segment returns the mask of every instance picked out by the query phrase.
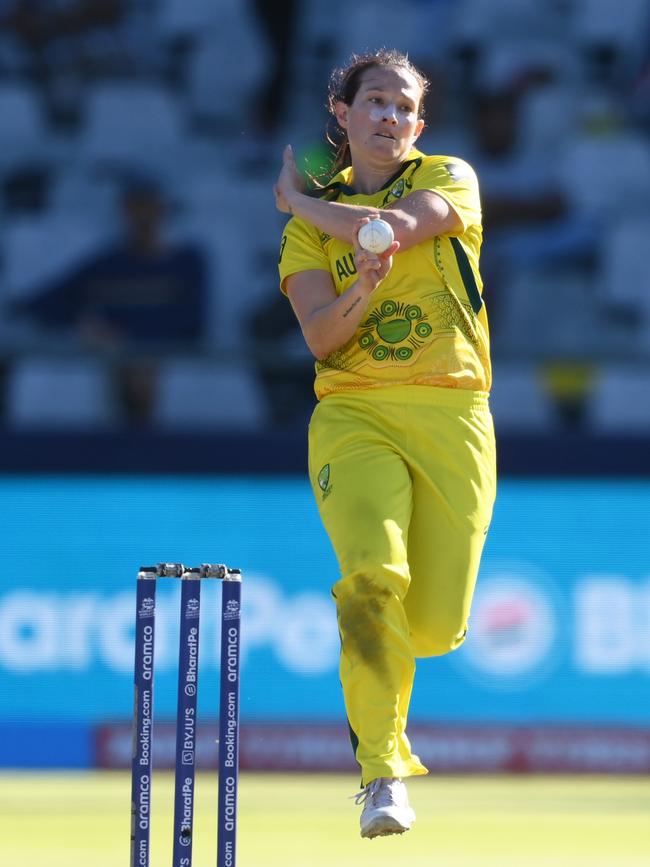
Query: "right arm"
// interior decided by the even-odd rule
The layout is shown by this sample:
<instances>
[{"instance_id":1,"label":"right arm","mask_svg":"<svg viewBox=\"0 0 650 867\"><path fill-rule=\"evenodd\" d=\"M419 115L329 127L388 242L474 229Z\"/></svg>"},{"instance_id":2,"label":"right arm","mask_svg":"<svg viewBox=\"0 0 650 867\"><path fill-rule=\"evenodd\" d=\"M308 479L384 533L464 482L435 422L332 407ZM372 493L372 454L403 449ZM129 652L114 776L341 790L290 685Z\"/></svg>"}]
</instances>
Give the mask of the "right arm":
<instances>
[{"instance_id":1,"label":"right arm","mask_svg":"<svg viewBox=\"0 0 650 867\"><path fill-rule=\"evenodd\" d=\"M319 361L345 345L353 336L367 308L370 295L388 274L392 266L392 256L400 247L396 241L384 253L377 255L364 250L356 244L354 255L358 278L342 295L337 295L330 272L322 270L305 270L289 275L285 282L286 291L301 328L308 348ZM356 226L355 237L360 228L369 218L362 218Z\"/></svg>"},{"instance_id":2,"label":"right arm","mask_svg":"<svg viewBox=\"0 0 650 867\"><path fill-rule=\"evenodd\" d=\"M381 218L390 224L403 251L435 236L449 233L456 234L462 230L462 222L451 204L432 189L418 189L402 199L396 200L383 210L311 197L302 193L303 182L295 164L291 147L286 146L283 157L283 167L274 189L277 207L280 211L292 214L332 236L347 243L355 243L358 221L362 218Z\"/></svg>"}]
</instances>

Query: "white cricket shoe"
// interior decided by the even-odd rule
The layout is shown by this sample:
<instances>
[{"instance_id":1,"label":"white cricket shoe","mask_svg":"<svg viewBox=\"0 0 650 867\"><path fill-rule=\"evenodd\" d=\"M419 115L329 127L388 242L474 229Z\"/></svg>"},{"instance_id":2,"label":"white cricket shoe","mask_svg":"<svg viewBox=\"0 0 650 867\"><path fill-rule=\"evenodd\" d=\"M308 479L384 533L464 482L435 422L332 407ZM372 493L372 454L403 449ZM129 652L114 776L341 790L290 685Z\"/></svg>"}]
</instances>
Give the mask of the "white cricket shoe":
<instances>
[{"instance_id":1,"label":"white cricket shoe","mask_svg":"<svg viewBox=\"0 0 650 867\"><path fill-rule=\"evenodd\" d=\"M416 817L414 811L409 805L406 787L403 781L397 778L377 778L370 783L355 796L355 802L364 806L360 817L361 837L370 838L395 834L401 834L409 830Z\"/></svg>"}]
</instances>

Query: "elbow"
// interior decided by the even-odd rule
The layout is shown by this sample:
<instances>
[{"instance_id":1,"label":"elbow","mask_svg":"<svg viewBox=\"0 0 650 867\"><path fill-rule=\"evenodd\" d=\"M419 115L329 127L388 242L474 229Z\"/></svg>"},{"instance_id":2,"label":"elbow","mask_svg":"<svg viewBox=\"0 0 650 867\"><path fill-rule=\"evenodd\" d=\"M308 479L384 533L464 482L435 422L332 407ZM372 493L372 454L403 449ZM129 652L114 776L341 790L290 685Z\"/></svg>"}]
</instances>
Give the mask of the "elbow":
<instances>
[{"instance_id":1,"label":"elbow","mask_svg":"<svg viewBox=\"0 0 650 867\"><path fill-rule=\"evenodd\" d=\"M402 252L414 245L413 236L417 229L417 220L412 216L401 211L392 211L391 216L390 223L394 233L394 239L400 243L400 251Z\"/></svg>"},{"instance_id":2,"label":"elbow","mask_svg":"<svg viewBox=\"0 0 650 867\"><path fill-rule=\"evenodd\" d=\"M311 339L306 341L309 349L312 354L317 361L322 361L333 351L321 341Z\"/></svg>"},{"instance_id":3,"label":"elbow","mask_svg":"<svg viewBox=\"0 0 650 867\"><path fill-rule=\"evenodd\" d=\"M322 361L332 352L332 347L327 344L322 335L308 329L303 330L303 335L308 348L316 360Z\"/></svg>"}]
</instances>

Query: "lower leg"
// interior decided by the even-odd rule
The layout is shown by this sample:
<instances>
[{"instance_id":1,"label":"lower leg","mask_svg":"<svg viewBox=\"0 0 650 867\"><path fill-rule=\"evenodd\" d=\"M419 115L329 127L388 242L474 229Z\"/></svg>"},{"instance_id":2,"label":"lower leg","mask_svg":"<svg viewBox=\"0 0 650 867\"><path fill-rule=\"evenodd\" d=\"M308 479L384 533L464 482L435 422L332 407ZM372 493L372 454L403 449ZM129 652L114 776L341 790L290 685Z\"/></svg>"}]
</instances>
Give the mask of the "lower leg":
<instances>
[{"instance_id":1,"label":"lower leg","mask_svg":"<svg viewBox=\"0 0 650 867\"><path fill-rule=\"evenodd\" d=\"M379 777L400 777L426 773L426 769L412 753L406 733L406 723L415 667L408 626L402 603L403 594L408 581L385 568L374 575L356 573L339 581L334 587L342 645L340 672L349 722L356 745L355 754L362 769L362 786Z\"/></svg>"}]
</instances>

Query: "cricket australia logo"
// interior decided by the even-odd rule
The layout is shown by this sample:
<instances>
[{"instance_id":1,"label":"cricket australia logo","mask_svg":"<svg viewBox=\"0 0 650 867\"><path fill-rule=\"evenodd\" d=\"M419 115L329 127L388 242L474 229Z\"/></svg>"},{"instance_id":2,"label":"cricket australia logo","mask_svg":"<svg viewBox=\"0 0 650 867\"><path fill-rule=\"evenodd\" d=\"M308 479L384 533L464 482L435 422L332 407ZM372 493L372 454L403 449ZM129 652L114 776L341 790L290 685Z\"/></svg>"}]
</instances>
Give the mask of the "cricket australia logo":
<instances>
[{"instance_id":1,"label":"cricket australia logo","mask_svg":"<svg viewBox=\"0 0 650 867\"><path fill-rule=\"evenodd\" d=\"M328 464L323 466L318 475L318 485L322 492L322 499L324 500L332 492L332 486L330 482L330 465Z\"/></svg>"},{"instance_id":2,"label":"cricket australia logo","mask_svg":"<svg viewBox=\"0 0 650 867\"><path fill-rule=\"evenodd\" d=\"M428 317L418 305L408 305L391 300L386 300L379 307L375 308L361 326L361 335L358 340L358 345L376 361L382 362L389 359L395 361L409 361L416 350L423 346L432 333L432 326L426 321Z\"/></svg>"},{"instance_id":3,"label":"cricket australia logo","mask_svg":"<svg viewBox=\"0 0 650 867\"><path fill-rule=\"evenodd\" d=\"M413 184L410 178L400 178L390 189L382 202L381 207L385 206L394 200L400 199L407 193L411 191Z\"/></svg>"}]
</instances>

